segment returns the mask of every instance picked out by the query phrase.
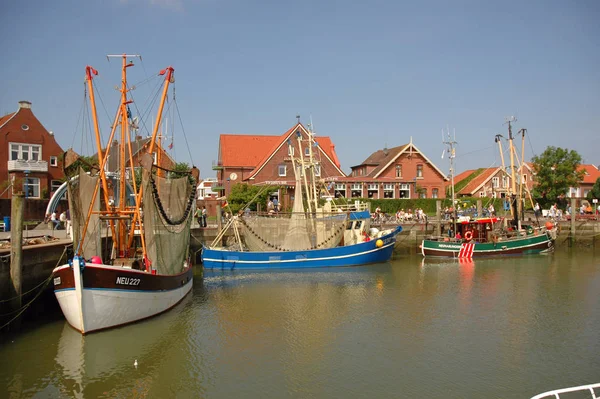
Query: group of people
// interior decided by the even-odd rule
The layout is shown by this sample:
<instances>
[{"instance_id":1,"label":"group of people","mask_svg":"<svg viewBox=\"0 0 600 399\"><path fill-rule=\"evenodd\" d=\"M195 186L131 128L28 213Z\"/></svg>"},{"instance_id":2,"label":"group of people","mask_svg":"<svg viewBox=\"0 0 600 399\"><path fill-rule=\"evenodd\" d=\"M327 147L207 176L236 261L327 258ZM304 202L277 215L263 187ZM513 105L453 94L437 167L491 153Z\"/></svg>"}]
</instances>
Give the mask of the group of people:
<instances>
[{"instance_id":1,"label":"group of people","mask_svg":"<svg viewBox=\"0 0 600 399\"><path fill-rule=\"evenodd\" d=\"M206 206L201 207L203 208L197 208L195 214L195 216L197 220L200 227L207 227L207 213Z\"/></svg>"},{"instance_id":2,"label":"group of people","mask_svg":"<svg viewBox=\"0 0 600 399\"><path fill-rule=\"evenodd\" d=\"M71 222L70 213L68 209L58 214L55 209L51 214L47 214L45 218L44 223L52 223L52 230L61 230L66 229L69 236L70 232Z\"/></svg>"},{"instance_id":3,"label":"group of people","mask_svg":"<svg viewBox=\"0 0 600 399\"><path fill-rule=\"evenodd\" d=\"M273 197L268 200L267 205L267 212L271 214L276 212L280 212L281 210L281 205L277 197Z\"/></svg>"}]
</instances>

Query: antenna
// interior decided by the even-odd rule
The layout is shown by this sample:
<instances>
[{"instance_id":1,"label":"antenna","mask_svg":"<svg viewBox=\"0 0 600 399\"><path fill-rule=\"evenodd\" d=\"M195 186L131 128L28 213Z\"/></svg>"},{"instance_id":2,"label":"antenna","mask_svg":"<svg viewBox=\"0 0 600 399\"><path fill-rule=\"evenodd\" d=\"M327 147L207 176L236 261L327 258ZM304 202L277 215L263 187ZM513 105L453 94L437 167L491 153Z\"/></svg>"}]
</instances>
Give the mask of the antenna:
<instances>
[{"instance_id":1,"label":"antenna","mask_svg":"<svg viewBox=\"0 0 600 399\"><path fill-rule=\"evenodd\" d=\"M300 122L300 114L298 114L296 115L297 121L298 125Z\"/></svg>"}]
</instances>

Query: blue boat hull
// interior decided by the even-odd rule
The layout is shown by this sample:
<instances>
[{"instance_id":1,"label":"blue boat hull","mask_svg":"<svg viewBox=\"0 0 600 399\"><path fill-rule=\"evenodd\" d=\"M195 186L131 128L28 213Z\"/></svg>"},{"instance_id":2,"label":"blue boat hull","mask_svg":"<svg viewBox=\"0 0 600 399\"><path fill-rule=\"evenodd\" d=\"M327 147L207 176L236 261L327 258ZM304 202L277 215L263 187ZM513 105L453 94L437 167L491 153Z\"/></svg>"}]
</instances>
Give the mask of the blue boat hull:
<instances>
[{"instance_id":1,"label":"blue boat hull","mask_svg":"<svg viewBox=\"0 0 600 399\"><path fill-rule=\"evenodd\" d=\"M204 268L209 269L241 270L262 269L285 269L354 266L375 263L386 262L391 258L396 240L396 235L403 230L399 225L390 233L379 238L353 245L336 247L328 249L321 249L300 251L270 252L233 251L222 249L213 249L204 247L202 253L202 260ZM378 248L377 241L382 240L382 245Z\"/></svg>"}]
</instances>

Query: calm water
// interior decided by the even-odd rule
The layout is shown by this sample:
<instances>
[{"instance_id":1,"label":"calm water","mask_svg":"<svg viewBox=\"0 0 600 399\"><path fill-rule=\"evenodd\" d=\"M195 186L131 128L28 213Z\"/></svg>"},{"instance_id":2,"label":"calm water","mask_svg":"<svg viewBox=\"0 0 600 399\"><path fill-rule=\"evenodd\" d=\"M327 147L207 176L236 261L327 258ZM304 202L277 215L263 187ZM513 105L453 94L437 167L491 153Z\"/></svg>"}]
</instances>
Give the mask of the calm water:
<instances>
[{"instance_id":1,"label":"calm water","mask_svg":"<svg viewBox=\"0 0 600 399\"><path fill-rule=\"evenodd\" d=\"M590 253L581 253L478 261L471 263L424 261L419 257L398 257L391 263L363 267L308 271L209 273L203 279L196 277L193 294L170 312L145 322L83 337L60 319L0 343L0 388L8 393L4 397L208 398L526 398L551 389L600 382L600 262Z\"/></svg>"}]
</instances>

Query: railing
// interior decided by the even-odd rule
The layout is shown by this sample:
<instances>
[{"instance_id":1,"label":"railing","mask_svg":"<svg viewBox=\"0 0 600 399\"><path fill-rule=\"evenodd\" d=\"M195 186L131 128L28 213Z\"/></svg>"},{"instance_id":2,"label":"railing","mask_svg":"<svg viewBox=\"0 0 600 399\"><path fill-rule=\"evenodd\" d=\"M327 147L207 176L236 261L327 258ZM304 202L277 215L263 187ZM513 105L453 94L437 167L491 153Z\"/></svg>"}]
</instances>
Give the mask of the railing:
<instances>
[{"instance_id":1,"label":"railing","mask_svg":"<svg viewBox=\"0 0 600 399\"><path fill-rule=\"evenodd\" d=\"M48 162L43 160L37 161L13 160L8 160L8 171L36 172L48 172Z\"/></svg>"},{"instance_id":2,"label":"railing","mask_svg":"<svg viewBox=\"0 0 600 399\"><path fill-rule=\"evenodd\" d=\"M212 170L221 170L223 169L223 165L221 163L214 161L212 161Z\"/></svg>"},{"instance_id":3,"label":"railing","mask_svg":"<svg viewBox=\"0 0 600 399\"><path fill-rule=\"evenodd\" d=\"M579 392L583 393L585 391L589 391L592 399L600 399L595 393L594 389L600 389L600 383L595 383L597 384L584 385L576 387L566 388L554 390L539 394L530 399L537 399L548 398L555 397L553 398L558 399L561 397L558 395L570 392Z\"/></svg>"}]
</instances>

